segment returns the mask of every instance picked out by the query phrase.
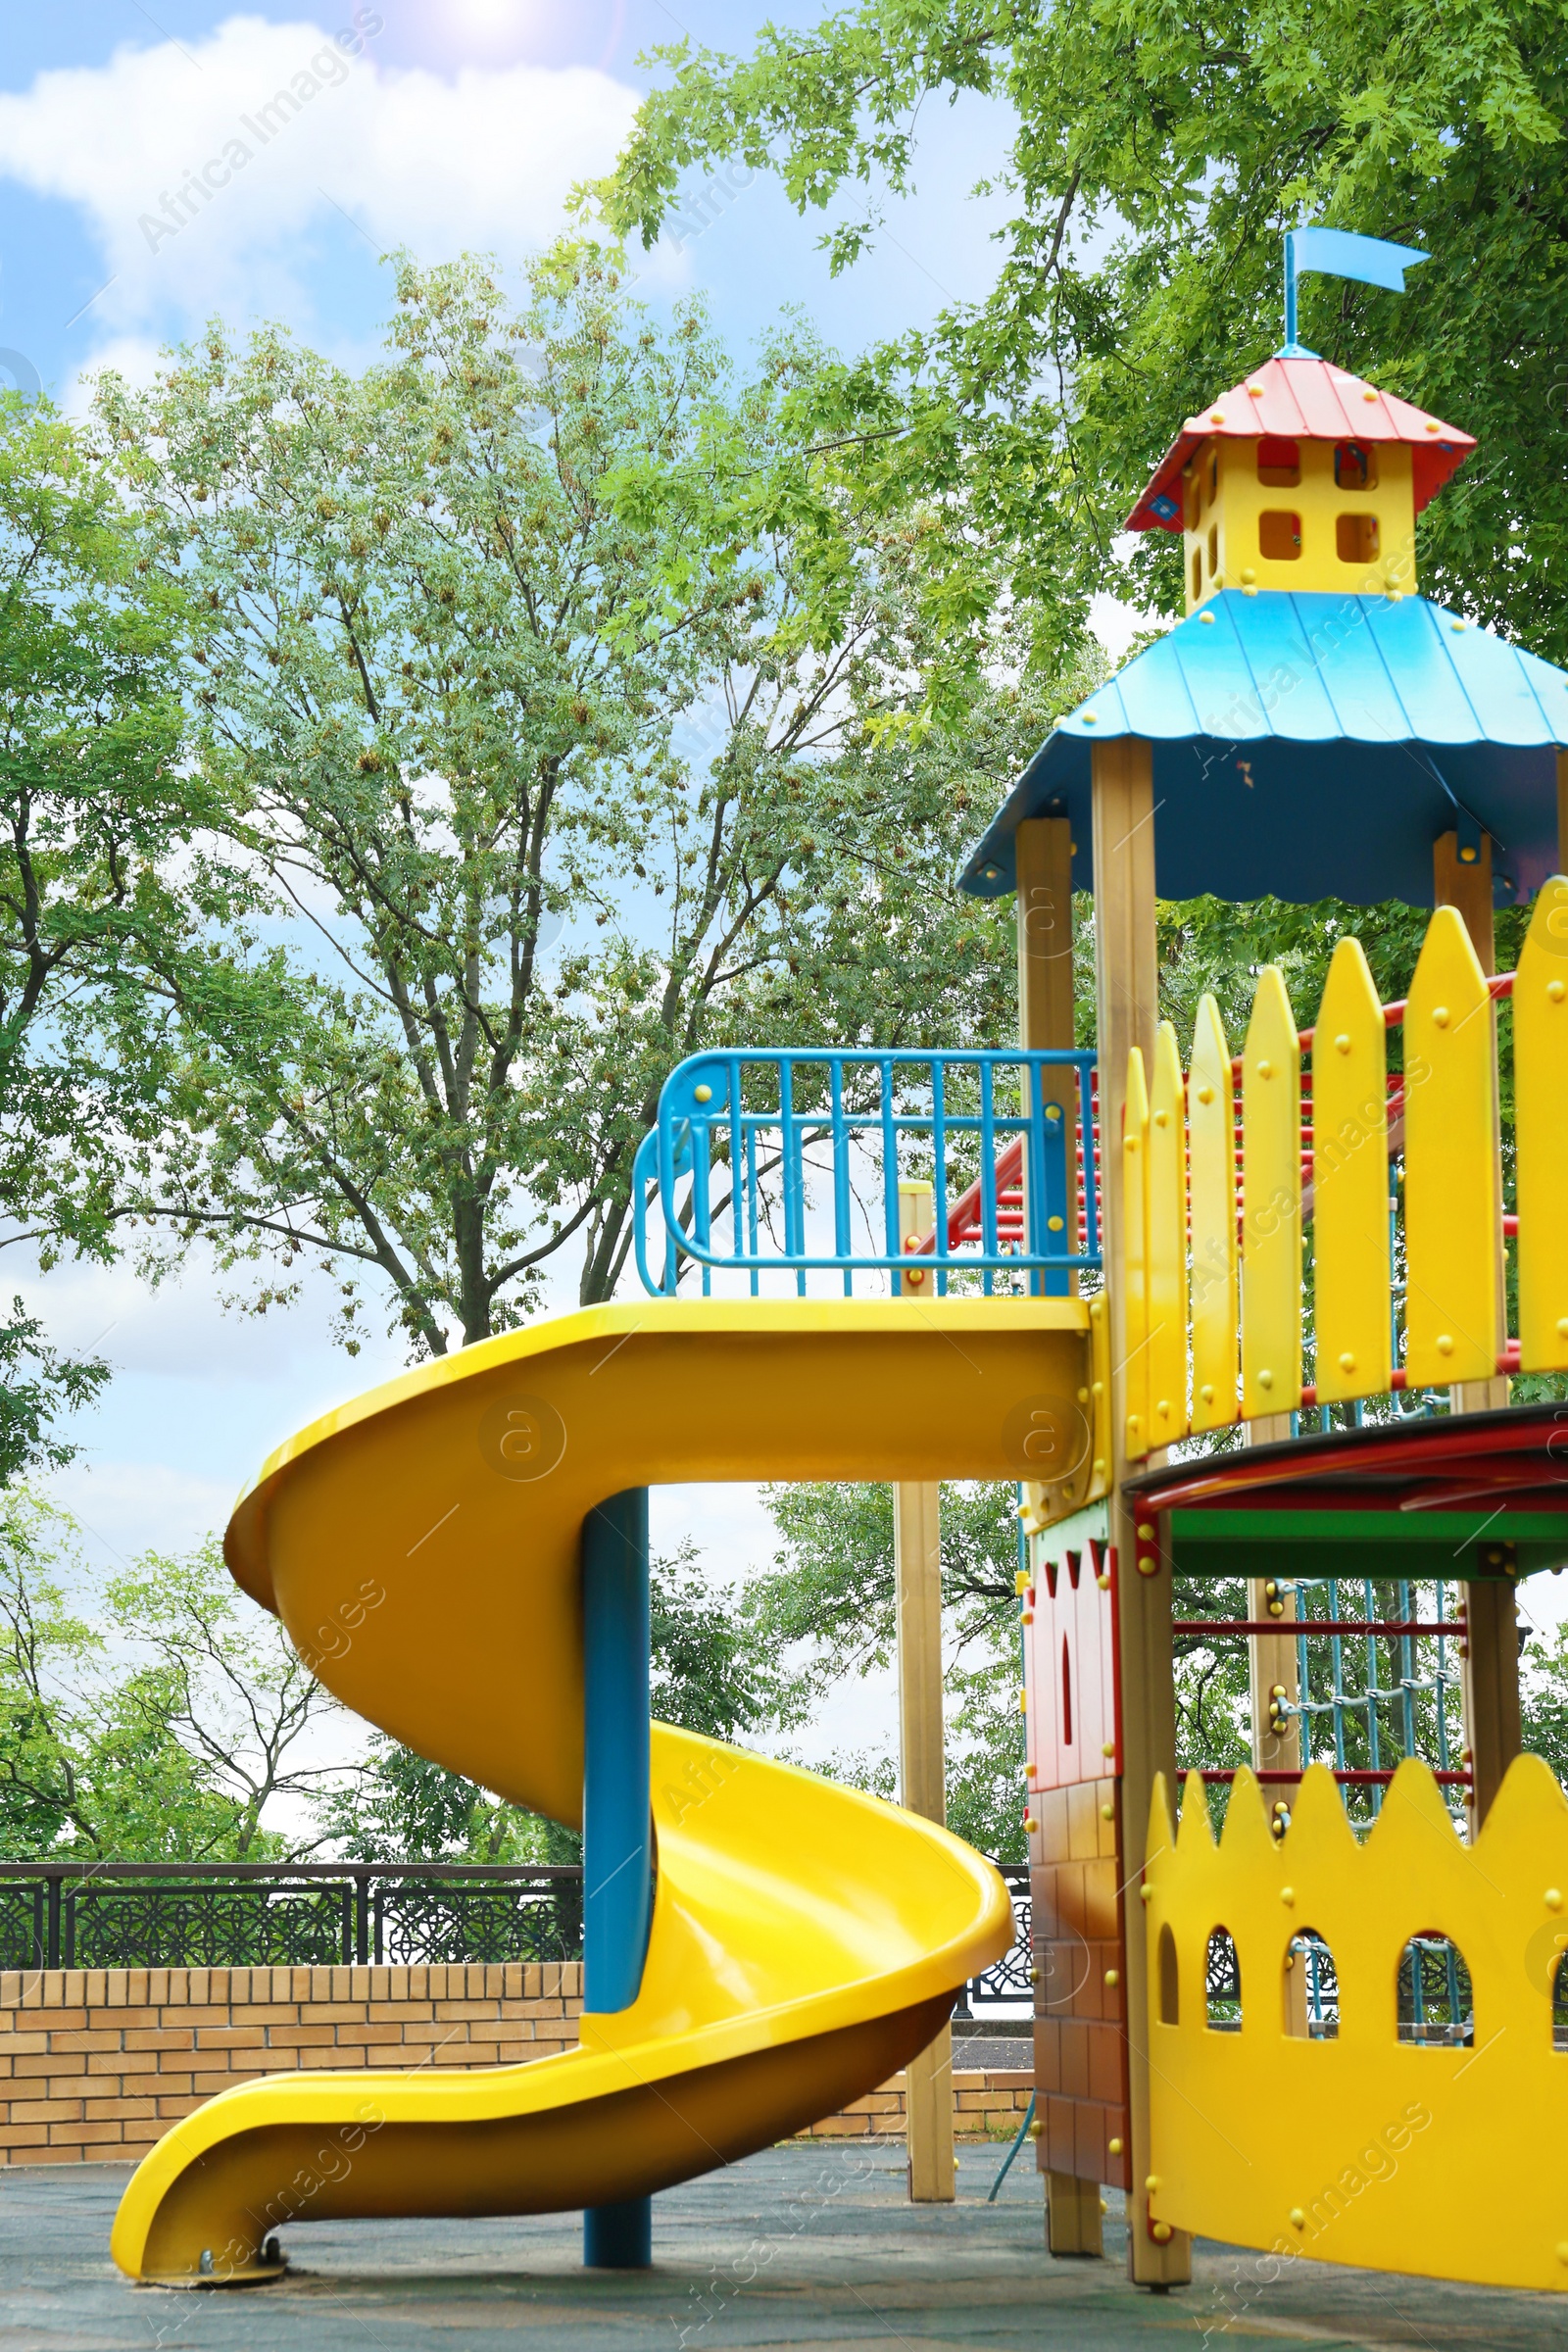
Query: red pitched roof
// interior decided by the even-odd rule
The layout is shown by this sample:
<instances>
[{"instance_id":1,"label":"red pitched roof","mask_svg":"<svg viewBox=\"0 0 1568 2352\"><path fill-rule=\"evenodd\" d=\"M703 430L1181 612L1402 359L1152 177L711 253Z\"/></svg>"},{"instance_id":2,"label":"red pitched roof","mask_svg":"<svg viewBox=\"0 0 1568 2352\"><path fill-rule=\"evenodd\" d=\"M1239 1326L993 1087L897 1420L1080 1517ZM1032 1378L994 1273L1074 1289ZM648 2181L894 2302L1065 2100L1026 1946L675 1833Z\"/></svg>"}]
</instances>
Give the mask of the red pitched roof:
<instances>
[{"instance_id":1,"label":"red pitched roof","mask_svg":"<svg viewBox=\"0 0 1568 2352\"><path fill-rule=\"evenodd\" d=\"M1191 417L1154 473L1124 527L1134 530L1182 528L1180 473L1194 451L1208 437L1256 439L1265 435L1316 441L1403 442L1413 446L1414 509L1418 514L1476 447L1475 438L1321 359L1273 357L1200 415Z\"/></svg>"}]
</instances>

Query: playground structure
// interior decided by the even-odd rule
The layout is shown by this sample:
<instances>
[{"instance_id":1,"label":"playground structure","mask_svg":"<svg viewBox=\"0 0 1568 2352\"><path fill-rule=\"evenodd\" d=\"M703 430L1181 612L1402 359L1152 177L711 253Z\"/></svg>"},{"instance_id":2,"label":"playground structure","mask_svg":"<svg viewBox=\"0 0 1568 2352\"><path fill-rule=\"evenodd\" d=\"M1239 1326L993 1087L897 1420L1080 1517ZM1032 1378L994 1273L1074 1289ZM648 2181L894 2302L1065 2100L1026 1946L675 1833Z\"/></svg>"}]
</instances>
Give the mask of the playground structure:
<instances>
[{"instance_id":1,"label":"playground structure","mask_svg":"<svg viewBox=\"0 0 1568 2352\"><path fill-rule=\"evenodd\" d=\"M1568 2059L1552 2045L1568 1862L1568 1802L1544 1765L1520 1754L1516 1585L1568 1559L1554 1403L1511 1404L1510 1381L1568 1368L1568 678L1416 594L1414 519L1475 446L1468 436L1300 350L1288 348L1185 427L1130 520L1182 533L1188 615L1054 729L973 855L965 886L1016 902L1021 1040L966 1052L702 1054L673 1073L636 1165L637 1256L649 1301L562 1317L420 1368L310 1428L271 1457L230 1522L228 1561L346 1703L423 1753L584 1833L587 2008L579 2052L491 2074L293 2076L229 2090L172 2130L137 2171L115 2225L114 2255L131 2278L217 2284L276 2276L280 2222L353 2215L586 2211L590 2262L646 2262L653 2193L796 2130L908 2064L912 2171L940 2186L940 2035L956 1993L1011 1936L1001 1880L943 1830L934 1489L943 1478L1016 1480L1041 2163L1054 2252L1098 2252L1103 2184L1127 2189L1131 2278L1165 2287L1189 2276L1191 2234L1490 2283L1568 2289L1568 2192L1553 2146L1568 2119ZM646 1488L650 1482L758 1478L891 1480L898 1490L905 1810L648 1721ZM1381 1006L1355 940L1340 941L1314 1029L1298 1037L1282 974L1262 972L1241 1055L1205 999L1187 1069L1156 1005L1155 892L1434 906L1406 1004ZM1174 1821L1176 1640L1248 1645L1252 1763L1208 1770L1228 1797L1217 1846L1200 1773ZM1098 1045L1074 1039L1072 899L1094 889ZM1517 974L1493 973L1496 896L1535 905ZM1176 1617L1176 1580L1247 1586L1246 1613ZM1499 1093L1497 1012L1512 1024Z\"/></svg>"}]
</instances>

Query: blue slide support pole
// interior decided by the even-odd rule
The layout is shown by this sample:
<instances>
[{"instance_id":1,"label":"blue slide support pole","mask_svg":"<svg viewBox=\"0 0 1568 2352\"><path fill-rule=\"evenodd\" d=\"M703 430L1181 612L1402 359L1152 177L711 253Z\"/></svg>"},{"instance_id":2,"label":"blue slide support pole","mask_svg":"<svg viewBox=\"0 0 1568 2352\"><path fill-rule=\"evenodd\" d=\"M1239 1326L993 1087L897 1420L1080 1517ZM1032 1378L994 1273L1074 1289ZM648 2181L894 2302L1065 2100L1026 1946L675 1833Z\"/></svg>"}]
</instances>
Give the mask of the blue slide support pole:
<instances>
[{"instance_id":1,"label":"blue slide support pole","mask_svg":"<svg viewBox=\"0 0 1568 2352\"><path fill-rule=\"evenodd\" d=\"M589 1513L583 1524L584 1693L583 1932L585 2008L611 2013L631 2006L640 1988L651 1921L652 1891L649 1529L647 1489L632 1489L607 1499ZM652 2199L643 2197L586 2210L584 2217L584 2263L595 2268L637 2269L651 2266Z\"/></svg>"}]
</instances>

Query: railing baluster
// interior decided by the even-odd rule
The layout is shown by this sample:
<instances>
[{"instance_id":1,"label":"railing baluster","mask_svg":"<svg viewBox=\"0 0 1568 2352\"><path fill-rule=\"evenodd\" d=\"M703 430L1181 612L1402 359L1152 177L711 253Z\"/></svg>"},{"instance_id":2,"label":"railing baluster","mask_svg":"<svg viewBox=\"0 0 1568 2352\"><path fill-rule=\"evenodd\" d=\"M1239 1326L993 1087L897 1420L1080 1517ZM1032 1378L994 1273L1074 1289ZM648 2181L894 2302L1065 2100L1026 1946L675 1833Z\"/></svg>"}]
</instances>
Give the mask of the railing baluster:
<instances>
[{"instance_id":1,"label":"railing baluster","mask_svg":"<svg viewBox=\"0 0 1568 2352\"><path fill-rule=\"evenodd\" d=\"M934 1054L931 1059L934 1214L934 1253L937 1263L937 1296L948 1296L948 1268L951 1256L947 1174L947 1146L948 1124L945 1085L946 1064L942 1056Z\"/></svg>"},{"instance_id":2,"label":"railing baluster","mask_svg":"<svg viewBox=\"0 0 1568 2352\"><path fill-rule=\"evenodd\" d=\"M844 1262L843 1285L845 1297L853 1296L854 1278L852 1257L851 1201L847 1162L848 1140L845 1128L843 1096L844 1076L844 1057L835 1054L830 1062L830 1141L834 1208L835 1249Z\"/></svg>"}]
</instances>

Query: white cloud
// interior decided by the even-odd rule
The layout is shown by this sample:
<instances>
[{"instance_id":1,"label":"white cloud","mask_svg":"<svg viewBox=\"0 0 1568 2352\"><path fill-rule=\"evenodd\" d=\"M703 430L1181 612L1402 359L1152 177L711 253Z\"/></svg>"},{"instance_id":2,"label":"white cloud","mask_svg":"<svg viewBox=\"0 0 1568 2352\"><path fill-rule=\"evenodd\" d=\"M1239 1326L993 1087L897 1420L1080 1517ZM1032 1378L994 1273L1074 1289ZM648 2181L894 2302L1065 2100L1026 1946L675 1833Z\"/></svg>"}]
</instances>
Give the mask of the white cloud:
<instances>
[{"instance_id":1,"label":"white cloud","mask_svg":"<svg viewBox=\"0 0 1568 2352\"><path fill-rule=\"evenodd\" d=\"M101 1571L117 1572L148 1548L176 1552L188 1549L225 1524L235 1498L233 1484L154 1462L95 1461L84 1455L49 1483L52 1494L80 1526L88 1556Z\"/></svg>"},{"instance_id":2,"label":"white cloud","mask_svg":"<svg viewBox=\"0 0 1568 2352\"><path fill-rule=\"evenodd\" d=\"M213 312L299 311L301 273L320 236L355 239L354 221L379 252L404 243L429 261L476 247L514 259L544 244L563 226L569 186L609 168L628 128L638 93L598 69L514 66L443 74L381 66L375 54L375 12L358 9L356 34L345 0L342 32L304 20L280 24L235 15L191 49L174 42L118 50L106 66L43 72L24 92L0 95L0 172L35 192L79 206L101 245L106 285L91 313L107 333L130 334L174 313L188 321Z\"/></svg>"}]
</instances>

